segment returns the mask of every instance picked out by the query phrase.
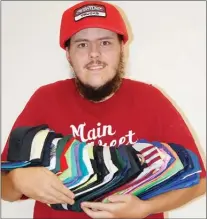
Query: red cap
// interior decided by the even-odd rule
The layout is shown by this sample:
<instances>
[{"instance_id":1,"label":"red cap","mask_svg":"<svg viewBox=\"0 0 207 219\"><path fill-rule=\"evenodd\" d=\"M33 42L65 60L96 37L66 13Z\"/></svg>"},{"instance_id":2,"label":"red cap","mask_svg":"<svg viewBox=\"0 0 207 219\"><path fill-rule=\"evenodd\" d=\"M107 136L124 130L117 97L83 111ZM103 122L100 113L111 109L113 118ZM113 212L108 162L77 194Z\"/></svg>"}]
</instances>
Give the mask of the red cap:
<instances>
[{"instance_id":1,"label":"red cap","mask_svg":"<svg viewBox=\"0 0 207 219\"><path fill-rule=\"evenodd\" d=\"M88 28L101 28L109 30L117 33L123 36L124 43L126 43L128 39L128 35L126 26L124 21L120 13L116 7L111 4L101 1L84 1L79 3L68 9L63 13L61 22L60 33L60 46L65 50L65 42L73 35L83 29Z\"/></svg>"}]
</instances>

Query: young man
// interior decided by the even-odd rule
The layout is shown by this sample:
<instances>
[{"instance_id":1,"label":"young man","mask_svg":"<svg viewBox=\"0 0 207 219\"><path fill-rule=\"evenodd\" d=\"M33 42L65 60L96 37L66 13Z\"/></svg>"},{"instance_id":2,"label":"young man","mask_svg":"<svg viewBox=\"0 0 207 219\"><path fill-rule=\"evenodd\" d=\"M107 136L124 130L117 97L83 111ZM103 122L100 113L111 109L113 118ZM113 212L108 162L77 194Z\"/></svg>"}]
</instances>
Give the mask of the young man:
<instances>
[{"instance_id":1,"label":"young man","mask_svg":"<svg viewBox=\"0 0 207 219\"><path fill-rule=\"evenodd\" d=\"M152 141L172 142L183 145L196 153L199 158L202 168L200 184L189 188L166 193L145 201L131 195L110 196L110 203L82 202L83 213L67 211L56 211L44 204L64 203L73 204L74 194L63 185L56 175L44 168L35 167L15 170L6 175L2 176L2 199L9 201L15 201L27 197L36 200L34 211L34 218L152 218L163 218L163 212L182 206L197 197L205 193L205 170L197 147L192 136L182 118L167 98L157 89L151 85L123 78L124 74L124 47L128 39L128 33L124 22L118 10L112 5L105 2L90 2L84 1L65 11L62 18L60 33L60 45L66 52L67 58L74 72L74 78L60 81L40 87L32 96L14 124L13 129L19 126L34 126L46 123L52 129L64 135L71 134L81 141L90 142L101 145L116 146L120 144L133 144L140 138ZM2 155L3 160L7 158L8 141Z\"/></svg>"}]
</instances>

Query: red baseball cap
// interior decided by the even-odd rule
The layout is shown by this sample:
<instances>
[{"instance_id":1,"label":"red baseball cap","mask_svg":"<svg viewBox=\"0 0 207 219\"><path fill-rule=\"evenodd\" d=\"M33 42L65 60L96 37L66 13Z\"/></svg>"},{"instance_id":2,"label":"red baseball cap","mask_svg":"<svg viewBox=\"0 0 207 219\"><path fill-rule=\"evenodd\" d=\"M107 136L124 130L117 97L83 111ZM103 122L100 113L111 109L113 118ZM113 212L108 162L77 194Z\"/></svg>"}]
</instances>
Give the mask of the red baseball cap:
<instances>
[{"instance_id":1,"label":"red baseball cap","mask_svg":"<svg viewBox=\"0 0 207 219\"><path fill-rule=\"evenodd\" d=\"M65 42L73 35L83 29L88 28L101 28L109 30L117 33L123 36L124 43L128 42L128 35L126 26L124 21L120 13L117 8L113 5L102 1L84 1L79 3L68 9L63 13L61 22L60 31L60 46L65 50Z\"/></svg>"}]
</instances>

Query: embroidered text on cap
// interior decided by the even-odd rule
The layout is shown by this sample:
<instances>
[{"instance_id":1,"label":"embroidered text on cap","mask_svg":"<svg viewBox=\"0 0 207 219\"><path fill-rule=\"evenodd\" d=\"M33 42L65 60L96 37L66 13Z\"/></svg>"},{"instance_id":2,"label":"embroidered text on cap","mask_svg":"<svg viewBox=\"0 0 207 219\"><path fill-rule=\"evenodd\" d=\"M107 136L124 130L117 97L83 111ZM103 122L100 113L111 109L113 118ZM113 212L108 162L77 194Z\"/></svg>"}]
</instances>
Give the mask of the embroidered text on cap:
<instances>
[{"instance_id":1,"label":"embroidered text on cap","mask_svg":"<svg viewBox=\"0 0 207 219\"><path fill-rule=\"evenodd\" d=\"M84 6L80 8L76 9L74 16L75 21L78 21L86 17L106 17L106 10L104 6L102 5L86 5L88 6Z\"/></svg>"}]
</instances>

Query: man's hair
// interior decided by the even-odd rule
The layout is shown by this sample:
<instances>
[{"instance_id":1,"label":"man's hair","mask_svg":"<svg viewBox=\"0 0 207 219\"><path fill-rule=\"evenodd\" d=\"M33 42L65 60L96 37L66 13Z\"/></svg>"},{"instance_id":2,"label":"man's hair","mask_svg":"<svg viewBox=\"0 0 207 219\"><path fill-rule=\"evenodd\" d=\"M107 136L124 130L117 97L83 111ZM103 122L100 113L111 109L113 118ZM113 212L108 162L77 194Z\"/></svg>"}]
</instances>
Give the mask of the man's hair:
<instances>
[{"instance_id":1,"label":"man's hair","mask_svg":"<svg viewBox=\"0 0 207 219\"><path fill-rule=\"evenodd\" d=\"M65 48L69 47L68 48L70 47L70 43L71 39L68 39L65 43ZM120 43L123 41L123 36L119 34L118 35L118 39Z\"/></svg>"}]
</instances>

